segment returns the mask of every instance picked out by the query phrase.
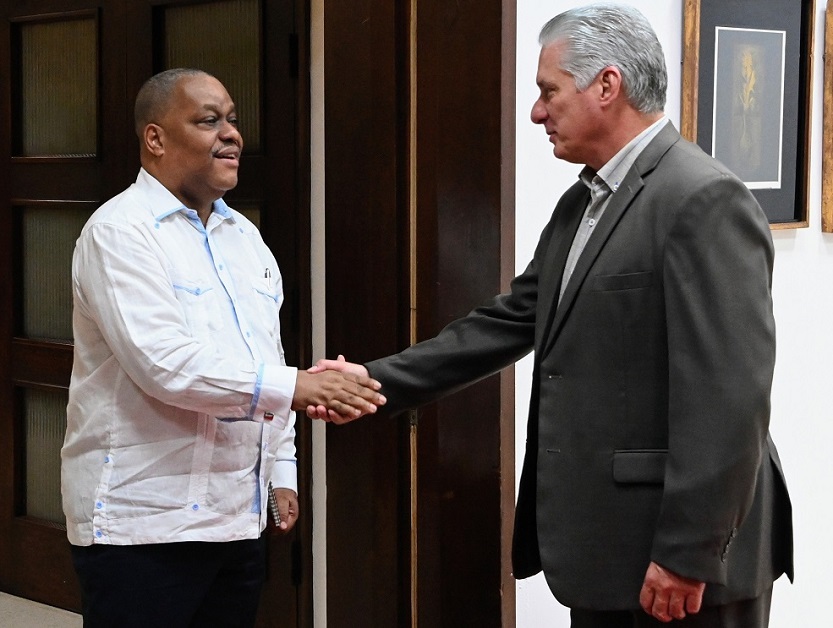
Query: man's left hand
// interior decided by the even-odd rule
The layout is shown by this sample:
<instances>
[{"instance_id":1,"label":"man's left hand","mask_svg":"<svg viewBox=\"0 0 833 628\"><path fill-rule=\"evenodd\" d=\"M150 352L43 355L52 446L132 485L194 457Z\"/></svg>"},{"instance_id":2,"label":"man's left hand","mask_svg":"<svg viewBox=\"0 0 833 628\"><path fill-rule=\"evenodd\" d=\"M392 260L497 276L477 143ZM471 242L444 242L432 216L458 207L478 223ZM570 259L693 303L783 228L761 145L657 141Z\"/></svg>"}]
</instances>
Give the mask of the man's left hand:
<instances>
[{"instance_id":1,"label":"man's left hand","mask_svg":"<svg viewBox=\"0 0 833 628\"><path fill-rule=\"evenodd\" d=\"M278 527L281 533L288 533L294 526L297 520L299 511L298 497L295 491L287 488L275 488L274 493L278 506L278 510L280 517L280 524Z\"/></svg>"},{"instance_id":2,"label":"man's left hand","mask_svg":"<svg viewBox=\"0 0 833 628\"><path fill-rule=\"evenodd\" d=\"M662 567L655 562L651 562L648 568L640 595L640 604L644 611L662 622L669 622L673 619L683 619L688 614L696 614L700 610L705 587L705 583L681 576Z\"/></svg>"}]
</instances>

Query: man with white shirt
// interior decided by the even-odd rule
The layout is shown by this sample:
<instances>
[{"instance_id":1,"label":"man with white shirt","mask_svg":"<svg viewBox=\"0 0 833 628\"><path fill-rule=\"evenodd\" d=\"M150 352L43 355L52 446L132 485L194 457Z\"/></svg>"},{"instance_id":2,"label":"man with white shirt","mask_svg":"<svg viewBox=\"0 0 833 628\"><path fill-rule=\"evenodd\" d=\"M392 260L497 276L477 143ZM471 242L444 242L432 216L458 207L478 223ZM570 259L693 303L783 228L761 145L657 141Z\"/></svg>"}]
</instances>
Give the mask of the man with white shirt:
<instances>
[{"instance_id":1,"label":"man with white shirt","mask_svg":"<svg viewBox=\"0 0 833 628\"><path fill-rule=\"evenodd\" d=\"M236 185L242 146L234 104L219 80L198 70L174 69L149 78L137 96L135 113L142 167L135 184L100 207L85 226L77 242L72 267L75 353L69 395L67 432L62 452L62 493L68 533L82 589L85 626L252 626L265 573L265 542L261 534L266 525L268 497L274 497L284 532L294 527L298 510L293 411L314 403L330 404L354 419L384 402L373 379L332 373L316 375L285 366L278 313L283 300L281 277L276 261L253 224L220 198Z\"/></svg>"}]
</instances>

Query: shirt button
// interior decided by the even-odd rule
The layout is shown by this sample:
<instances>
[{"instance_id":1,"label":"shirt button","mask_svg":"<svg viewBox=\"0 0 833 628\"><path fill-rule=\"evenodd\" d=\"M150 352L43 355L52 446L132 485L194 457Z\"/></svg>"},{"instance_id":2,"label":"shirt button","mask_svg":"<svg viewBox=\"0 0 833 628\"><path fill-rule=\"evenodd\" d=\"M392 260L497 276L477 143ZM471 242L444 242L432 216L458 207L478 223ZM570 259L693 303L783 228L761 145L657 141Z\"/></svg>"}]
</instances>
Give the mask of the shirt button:
<instances>
[{"instance_id":1,"label":"shirt button","mask_svg":"<svg viewBox=\"0 0 833 628\"><path fill-rule=\"evenodd\" d=\"M97 538L101 538L103 535L102 531L101 530L97 530L96 529L95 534Z\"/></svg>"},{"instance_id":2,"label":"shirt button","mask_svg":"<svg viewBox=\"0 0 833 628\"><path fill-rule=\"evenodd\" d=\"M110 459L111 460L109 456L106 456L104 460L105 463L110 463Z\"/></svg>"},{"instance_id":3,"label":"shirt button","mask_svg":"<svg viewBox=\"0 0 833 628\"><path fill-rule=\"evenodd\" d=\"M103 506L102 502L98 501L97 503L96 501L96 507L97 509L101 509Z\"/></svg>"},{"instance_id":4,"label":"shirt button","mask_svg":"<svg viewBox=\"0 0 833 628\"><path fill-rule=\"evenodd\" d=\"M596 220L592 218L590 220L589 218L588 224L591 228L592 227L596 224Z\"/></svg>"},{"instance_id":5,"label":"shirt button","mask_svg":"<svg viewBox=\"0 0 833 628\"><path fill-rule=\"evenodd\" d=\"M220 271L224 270L224 267L221 263L218 268L219 268Z\"/></svg>"},{"instance_id":6,"label":"shirt button","mask_svg":"<svg viewBox=\"0 0 833 628\"><path fill-rule=\"evenodd\" d=\"M197 504L193 504L192 506L192 510L197 511L199 509L199 505Z\"/></svg>"}]
</instances>

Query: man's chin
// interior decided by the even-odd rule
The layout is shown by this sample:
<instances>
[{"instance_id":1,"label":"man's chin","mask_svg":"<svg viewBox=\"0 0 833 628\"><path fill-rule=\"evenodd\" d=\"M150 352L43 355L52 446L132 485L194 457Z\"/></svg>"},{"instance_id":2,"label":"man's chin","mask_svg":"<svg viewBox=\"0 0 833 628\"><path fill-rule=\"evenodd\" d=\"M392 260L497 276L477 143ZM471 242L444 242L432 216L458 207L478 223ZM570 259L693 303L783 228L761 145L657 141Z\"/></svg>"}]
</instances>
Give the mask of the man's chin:
<instances>
[{"instance_id":1,"label":"man's chin","mask_svg":"<svg viewBox=\"0 0 833 628\"><path fill-rule=\"evenodd\" d=\"M562 161L569 162L567 163L583 164L583 162L573 154L563 148L556 145L553 149L553 153L556 158Z\"/></svg>"},{"instance_id":2,"label":"man's chin","mask_svg":"<svg viewBox=\"0 0 833 628\"><path fill-rule=\"evenodd\" d=\"M227 177L217 182L216 189L220 190L224 193L229 191L233 189L237 186L238 182L238 176L232 177Z\"/></svg>"}]
</instances>

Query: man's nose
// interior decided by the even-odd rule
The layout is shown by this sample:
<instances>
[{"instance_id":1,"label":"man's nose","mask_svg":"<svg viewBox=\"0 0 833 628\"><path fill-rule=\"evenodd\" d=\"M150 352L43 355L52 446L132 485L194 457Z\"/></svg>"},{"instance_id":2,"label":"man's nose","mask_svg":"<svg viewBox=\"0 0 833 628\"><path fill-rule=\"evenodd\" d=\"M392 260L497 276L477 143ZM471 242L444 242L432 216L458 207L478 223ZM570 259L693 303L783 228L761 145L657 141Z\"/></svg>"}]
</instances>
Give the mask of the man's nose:
<instances>
[{"instance_id":1,"label":"man's nose","mask_svg":"<svg viewBox=\"0 0 833 628\"><path fill-rule=\"evenodd\" d=\"M221 138L226 139L239 141L243 139L237 126L228 121L225 121L222 126L220 130L220 134Z\"/></svg>"},{"instance_id":2,"label":"man's nose","mask_svg":"<svg viewBox=\"0 0 833 628\"><path fill-rule=\"evenodd\" d=\"M542 103L539 97L534 103L531 110L530 117L533 123L538 124L542 124L546 120L547 116L546 110Z\"/></svg>"}]
</instances>

